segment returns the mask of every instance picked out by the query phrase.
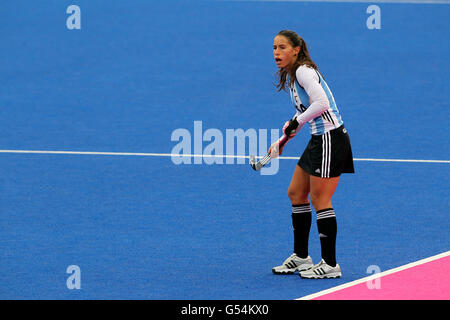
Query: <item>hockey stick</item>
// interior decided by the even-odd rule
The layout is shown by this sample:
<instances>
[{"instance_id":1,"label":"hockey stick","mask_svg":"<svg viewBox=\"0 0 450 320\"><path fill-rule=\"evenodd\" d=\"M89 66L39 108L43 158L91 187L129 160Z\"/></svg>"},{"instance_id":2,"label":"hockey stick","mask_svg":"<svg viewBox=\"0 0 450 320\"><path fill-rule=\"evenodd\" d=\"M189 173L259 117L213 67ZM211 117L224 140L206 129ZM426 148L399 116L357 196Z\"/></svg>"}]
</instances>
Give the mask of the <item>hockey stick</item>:
<instances>
[{"instance_id":1,"label":"hockey stick","mask_svg":"<svg viewBox=\"0 0 450 320\"><path fill-rule=\"evenodd\" d=\"M250 155L250 164L252 168L256 171L258 171L268 163L271 159L270 154L268 154L258 161L256 161L256 157L254 155Z\"/></svg>"},{"instance_id":2,"label":"hockey stick","mask_svg":"<svg viewBox=\"0 0 450 320\"><path fill-rule=\"evenodd\" d=\"M250 155L250 164L252 168L256 171L258 171L263 167L270 162L271 158L271 157L270 153L268 153L258 161L256 161L256 156L252 155ZM288 140L287 136L283 135L279 142L279 147L280 149L285 145Z\"/></svg>"}]
</instances>

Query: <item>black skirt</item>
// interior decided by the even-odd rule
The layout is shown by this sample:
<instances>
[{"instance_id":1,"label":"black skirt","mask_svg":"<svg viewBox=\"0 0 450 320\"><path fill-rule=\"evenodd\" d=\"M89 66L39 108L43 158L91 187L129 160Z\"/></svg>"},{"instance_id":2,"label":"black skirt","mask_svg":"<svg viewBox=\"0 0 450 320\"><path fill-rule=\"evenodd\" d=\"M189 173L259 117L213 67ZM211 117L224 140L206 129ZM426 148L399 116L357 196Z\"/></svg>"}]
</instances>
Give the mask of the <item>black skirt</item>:
<instances>
[{"instance_id":1,"label":"black skirt","mask_svg":"<svg viewBox=\"0 0 450 320\"><path fill-rule=\"evenodd\" d=\"M343 124L338 128L330 131L322 135L312 135L311 139L308 144L304 152L298 162L299 166L311 175L324 178L338 177L343 173L355 173L354 168L352 151L349 136L345 128Z\"/></svg>"}]
</instances>

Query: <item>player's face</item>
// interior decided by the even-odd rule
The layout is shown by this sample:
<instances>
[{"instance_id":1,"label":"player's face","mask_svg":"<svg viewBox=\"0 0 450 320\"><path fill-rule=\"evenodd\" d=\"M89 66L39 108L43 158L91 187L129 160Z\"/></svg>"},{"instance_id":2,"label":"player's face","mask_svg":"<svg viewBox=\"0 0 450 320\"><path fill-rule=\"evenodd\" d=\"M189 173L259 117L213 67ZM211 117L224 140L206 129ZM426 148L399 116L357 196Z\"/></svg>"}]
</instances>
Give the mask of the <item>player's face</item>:
<instances>
[{"instance_id":1,"label":"player's face","mask_svg":"<svg viewBox=\"0 0 450 320\"><path fill-rule=\"evenodd\" d=\"M273 52L274 58L276 63L279 68L288 68L294 64L297 58L298 53L301 47L294 48L286 36L278 35L274 38L273 47Z\"/></svg>"}]
</instances>

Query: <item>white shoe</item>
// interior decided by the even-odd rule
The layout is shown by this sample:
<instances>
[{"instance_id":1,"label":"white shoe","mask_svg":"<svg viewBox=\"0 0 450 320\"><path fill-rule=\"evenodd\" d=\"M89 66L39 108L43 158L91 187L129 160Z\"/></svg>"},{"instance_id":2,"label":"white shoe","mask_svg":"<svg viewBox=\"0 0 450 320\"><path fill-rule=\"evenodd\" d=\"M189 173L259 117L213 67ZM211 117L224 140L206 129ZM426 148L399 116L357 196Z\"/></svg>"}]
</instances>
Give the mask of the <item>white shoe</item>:
<instances>
[{"instance_id":1,"label":"white shoe","mask_svg":"<svg viewBox=\"0 0 450 320\"><path fill-rule=\"evenodd\" d=\"M297 271L303 271L313 267L313 263L311 258L309 255L308 257L303 259L303 258L298 257L294 252L290 257L285 260L282 265L272 268L272 272L275 274L292 274L296 272Z\"/></svg>"},{"instance_id":2,"label":"white shoe","mask_svg":"<svg viewBox=\"0 0 450 320\"><path fill-rule=\"evenodd\" d=\"M314 279L333 278L337 278L341 277L341 269L338 263L335 267L333 267L329 265L322 259L319 263L308 270L300 272L300 277L305 278Z\"/></svg>"}]
</instances>

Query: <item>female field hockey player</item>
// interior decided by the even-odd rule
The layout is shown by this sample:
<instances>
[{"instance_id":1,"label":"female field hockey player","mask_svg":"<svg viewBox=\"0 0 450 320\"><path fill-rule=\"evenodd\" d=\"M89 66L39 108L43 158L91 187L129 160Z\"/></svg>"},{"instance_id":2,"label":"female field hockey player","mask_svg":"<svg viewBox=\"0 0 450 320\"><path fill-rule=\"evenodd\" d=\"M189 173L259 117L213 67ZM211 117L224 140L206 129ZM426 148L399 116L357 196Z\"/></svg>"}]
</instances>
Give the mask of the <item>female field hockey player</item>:
<instances>
[{"instance_id":1,"label":"female field hockey player","mask_svg":"<svg viewBox=\"0 0 450 320\"><path fill-rule=\"evenodd\" d=\"M337 226L335 213L331 201L342 173L354 173L353 159L349 136L344 126L343 121L332 94L328 86L315 63L311 59L305 42L297 33L287 30L282 30L275 36L273 43L273 52L275 61L279 69L277 74L279 82L277 86L278 91L289 89L292 101L296 109L296 114L290 121L286 122L283 128L283 134L291 140L307 121L310 125L311 138L295 169L289 186L288 193L292 206L292 219L294 234L294 253L284 261L282 265L274 267L272 271L276 274L291 274L298 271L301 277L308 278L335 278L341 276L341 270L336 261L336 244ZM322 260L318 264L314 265L308 253L308 243L312 214L309 197L317 215L317 225L320 239ZM269 147L269 153L271 157L276 157L281 154L284 146L279 144L280 139Z\"/></svg>"}]
</instances>

